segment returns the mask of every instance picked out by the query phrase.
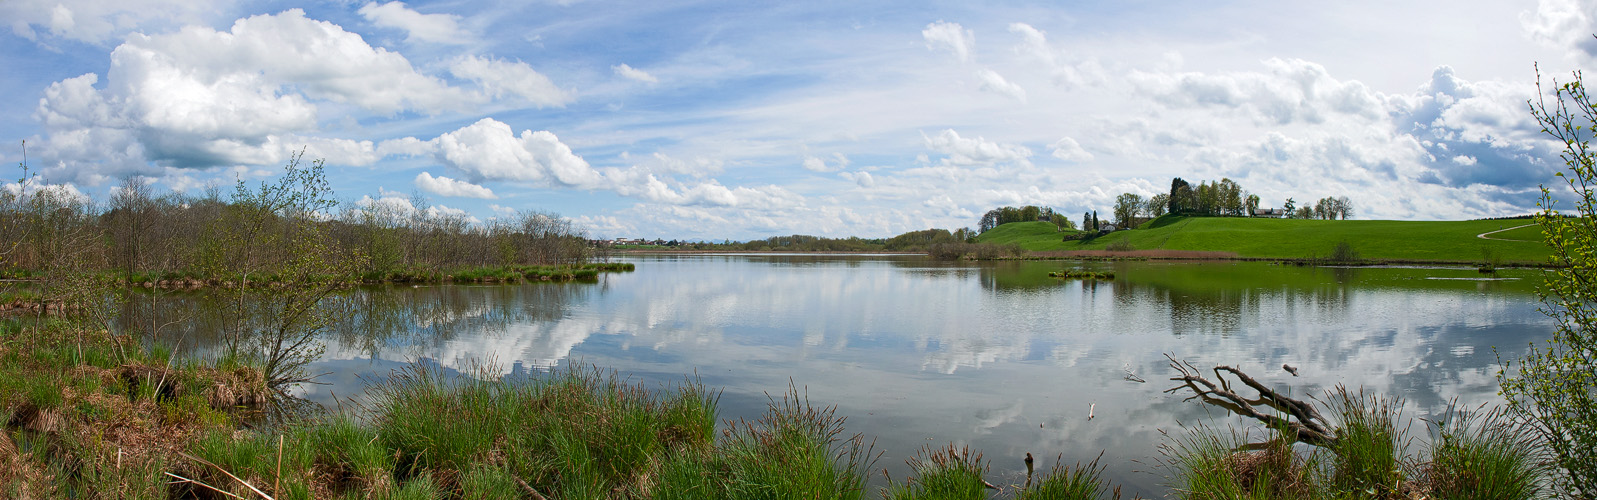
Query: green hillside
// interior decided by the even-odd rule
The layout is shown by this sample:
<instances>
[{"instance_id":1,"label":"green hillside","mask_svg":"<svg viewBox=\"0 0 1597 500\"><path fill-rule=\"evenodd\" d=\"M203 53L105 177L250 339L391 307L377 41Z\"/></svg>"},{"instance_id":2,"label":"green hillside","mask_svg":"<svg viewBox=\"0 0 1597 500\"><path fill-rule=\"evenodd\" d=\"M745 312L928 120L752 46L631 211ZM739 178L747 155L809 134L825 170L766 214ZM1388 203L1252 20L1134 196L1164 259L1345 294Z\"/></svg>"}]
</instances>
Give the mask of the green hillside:
<instances>
[{"instance_id":1,"label":"green hillside","mask_svg":"<svg viewBox=\"0 0 1597 500\"><path fill-rule=\"evenodd\" d=\"M1061 232L1055 224L1047 222L1015 222L1001 225L979 235L976 242L1003 245L1017 244L1028 250L1057 250L1063 235L1077 233L1078 231L1069 230Z\"/></svg>"},{"instance_id":2,"label":"green hillside","mask_svg":"<svg viewBox=\"0 0 1597 500\"><path fill-rule=\"evenodd\" d=\"M1135 230L1121 231L1083 241L1062 241L1066 232L1059 232L1049 223L1035 222L1005 224L980 235L976 240L983 243L1014 244L1031 251L1103 250L1113 242L1124 241L1137 250L1185 250L1233 252L1242 257L1274 258L1326 257L1339 242L1346 241L1365 259L1386 260L1480 262L1487 251L1504 262L1543 263L1550 253L1541 241L1539 228L1532 226L1489 235L1492 239L1479 239L1478 234L1530 224L1530 220L1456 221L1410 221L1266 219L1166 216L1150 222Z\"/></svg>"}]
</instances>

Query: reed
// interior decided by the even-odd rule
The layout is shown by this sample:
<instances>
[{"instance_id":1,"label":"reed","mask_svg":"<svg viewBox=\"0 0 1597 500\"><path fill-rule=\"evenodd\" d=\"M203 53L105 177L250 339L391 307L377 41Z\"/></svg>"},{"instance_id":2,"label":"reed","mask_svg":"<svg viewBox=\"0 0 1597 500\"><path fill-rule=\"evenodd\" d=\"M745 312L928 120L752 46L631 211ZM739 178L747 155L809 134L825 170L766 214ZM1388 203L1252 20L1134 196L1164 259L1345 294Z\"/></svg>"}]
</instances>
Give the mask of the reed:
<instances>
[{"instance_id":1,"label":"reed","mask_svg":"<svg viewBox=\"0 0 1597 500\"><path fill-rule=\"evenodd\" d=\"M1058 457L1052 469L1036 483L1022 489L1016 497L1021 500L1095 500L1103 497L1109 490L1108 484L1103 477L1103 473L1107 466L1100 464L1101 455L1085 465L1078 463L1070 467L1063 466L1062 457ZM1114 493L1114 498L1119 498L1119 493L1117 488Z\"/></svg>"},{"instance_id":2,"label":"reed","mask_svg":"<svg viewBox=\"0 0 1597 500\"><path fill-rule=\"evenodd\" d=\"M988 469L979 452L974 454L967 448L950 445L944 448L934 449L927 447L920 450L915 457L907 461L915 475L902 484L894 483L883 491L883 497L889 500L978 500L986 498L988 485L983 478Z\"/></svg>"},{"instance_id":3,"label":"reed","mask_svg":"<svg viewBox=\"0 0 1597 500\"><path fill-rule=\"evenodd\" d=\"M1380 496L1398 495L1405 487L1406 477L1404 463L1406 452L1406 425L1399 429L1398 422L1402 421L1402 400L1371 395L1367 397L1362 390L1355 393L1343 386L1339 386L1328 393L1330 410L1339 418L1336 443L1331 447L1333 472L1331 478L1332 486L1343 491L1368 491Z\"/></svg>"},{"instance_id":4,"label":"reed","mask_svg":"<svg viewBox=\"0 0 1597 500\"><path fill-rule=\"evenodd\" d=\"M874 463L873 447L858 435L843 437L845 417L837 416L835 407L817 407L809 403L807 397L792 385L780 400L770 398L766 413L755 422L733 422L719 450L729 470L727 480L731 498L832 499L859 499L864 492L865 480Z\"/></svg>"},{"instance_id":5,"label":"reed","mask_svg":"<svg viewBox=\"0 0 1597 500\"><path fill-rule=\"evenodd\" d=\"M1432 439L1429 451L1429 462L1421 466L1423 482L1431 497L1441 499L1476 500L1507 498L1536 498L1548 496L1553 469L1551 460L1538 438L1525 422L1517 419L1501 407L1487 409L1479 407L1472 410L1451 408L1432 424Z\"/></svg>"}]
</instances>

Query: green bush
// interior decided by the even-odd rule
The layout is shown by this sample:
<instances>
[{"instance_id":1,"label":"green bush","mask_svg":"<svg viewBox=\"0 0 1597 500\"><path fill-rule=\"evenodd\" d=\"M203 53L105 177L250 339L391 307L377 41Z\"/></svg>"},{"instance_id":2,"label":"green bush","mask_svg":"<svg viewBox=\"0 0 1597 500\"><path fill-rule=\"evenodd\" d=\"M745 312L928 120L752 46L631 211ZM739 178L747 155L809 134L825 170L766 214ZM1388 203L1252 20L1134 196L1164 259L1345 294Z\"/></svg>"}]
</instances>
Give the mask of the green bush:
<instances>
[{"instance_id":1,"label":"green bush","mask_svg":"<svg viewBox=\"0 0 1597 500\"><path fill-rule=\"evenodd\" d=\"M1350 243L1344 240L1337 243L1333 248L1329 256L1330 262L1343 263L1353 263L1361 261L1361 255L1354 249Z\"/></svg>"},{"instance_id":2,"label":"green bush","mask_svg":"<svg viewBox=\"0 0 1597 500\"><path fill-rule=\"evenodd\" d=\"M1565 145L1562 156L1567 168L1558 174L1574 197L1574 215L1559 212L1553 192L1544 186L1536 219L1553 254L1550 263L1555 266L1539 289L1544 311L1554 320L1555 334L1546 346L1532 345L1515 367L1510 359L1499 374L1502 392L1514 413L1528 419L1534 429L1552 450L1557 466L1564 471L1558 485L1567 496L1585 498L1597 497L1597 318L1597 255L1591 250L1597 247L1597 154L1589 146L1590 133L1597 124L1597 105L1586 90L1578 72L1571 81L1559 85L1555 80L1552 104L1548 104L1543 91L1530 110L1544 132Z\"/></svg>"}]
</instances>

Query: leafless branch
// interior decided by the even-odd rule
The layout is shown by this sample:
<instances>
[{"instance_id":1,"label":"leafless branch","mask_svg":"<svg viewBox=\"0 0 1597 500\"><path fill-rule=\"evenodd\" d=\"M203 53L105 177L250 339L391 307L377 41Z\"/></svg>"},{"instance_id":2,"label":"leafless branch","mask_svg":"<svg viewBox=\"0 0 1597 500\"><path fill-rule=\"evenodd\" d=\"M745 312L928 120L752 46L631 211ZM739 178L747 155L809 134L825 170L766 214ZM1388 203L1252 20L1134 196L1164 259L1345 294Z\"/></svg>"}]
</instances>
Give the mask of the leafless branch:
<instances>
[{"instance_id":1,"label":"leafless branch","mask_svg":"<svg viewBox=\"0 0 1597 500\"><path fill-rule=\"evenodd\" d=\"M1183 400L1198 399L1203 403L1223 408L1239 416L1255 419L1274 429L1284 430L1297 441L1326 448L1336 442L1335 432L1316 408L1309 403L1279 394L1240 370L1226 365L1219 365L1212 370L1219 384L1206 378L1200 369L1188 362L1175 359L1171 354L1165 354L1170 366L1181 374L1169 380L1181 383L1163 392L1176 393L1189 388L1194 394ZM1258 397L1250 399L1235 392L1227 378L1227 373L1257 393Z\"/></svg>"}]
</instances>

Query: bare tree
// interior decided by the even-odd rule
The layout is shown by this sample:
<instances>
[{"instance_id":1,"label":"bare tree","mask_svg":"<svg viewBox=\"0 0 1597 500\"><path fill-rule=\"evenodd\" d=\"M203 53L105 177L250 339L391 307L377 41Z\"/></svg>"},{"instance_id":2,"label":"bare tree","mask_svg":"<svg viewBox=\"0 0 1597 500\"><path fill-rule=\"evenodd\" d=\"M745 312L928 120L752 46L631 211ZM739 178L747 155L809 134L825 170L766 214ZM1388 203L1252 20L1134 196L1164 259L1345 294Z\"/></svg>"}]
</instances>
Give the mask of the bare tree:
<instances>
[{"instance_id":1,"label":"bare tree","mask_svg":"<svg viewBox=\"0 0 1597 500\"><path fill-rule=\"evenodd\" d=\"M126 280L131 282L135 272L139 271L142 266L149 244L153 204L148 183L140 176L129 176L115 191L110 200L110 210L105 217L110 224L108 230L113 248L112 253L117 265L123 269Z\"/></svg>"}]
</instances>

